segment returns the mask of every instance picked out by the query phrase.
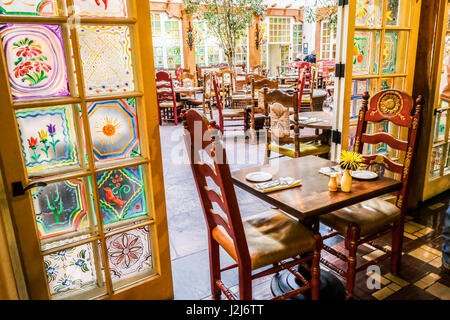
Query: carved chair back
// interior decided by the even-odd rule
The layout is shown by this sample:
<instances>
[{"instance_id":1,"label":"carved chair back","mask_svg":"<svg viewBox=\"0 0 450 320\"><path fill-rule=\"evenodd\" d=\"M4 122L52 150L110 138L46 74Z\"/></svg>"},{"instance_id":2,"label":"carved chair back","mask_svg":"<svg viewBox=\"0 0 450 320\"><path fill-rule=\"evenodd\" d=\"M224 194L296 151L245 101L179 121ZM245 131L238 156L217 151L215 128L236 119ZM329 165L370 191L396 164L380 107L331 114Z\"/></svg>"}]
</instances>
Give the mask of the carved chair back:
<instances>
[{"instance_id":1,"label":"carved chair back","mask_svg":"<svg viewBox=\"0 0 450 320\"><path fill-rule=\"evenodd\" d=\"M219 127L221 132L223 133L224 131L224 124L223 111L223 107L222 98L220 94L220 90L219 85L215 74L211 76L212 81L212 85L215 93L216 99L216 106L218 110L219 116Z\"/></svg>"},{"instance_id":2,"label":"carved chair back","mask_svg":"<svg viewBox=\"0 0 450 320\"><path fill-rule=\"evenodd\" d=\"M412 97L406 93L398 90L389 89L378 92L371 99L367 91L363 97L363 104L359 113L358 124L355 138L354 151L362 154L363 150L364 144L374 144L384 143L393 149L405 152L403 164L391 160L383 155L363 155L364 163L369 166L376 164L380 165L386 169L401 176L402 187L397 196L396 205L404 212L407 207L402 205L406 202L406 192L409 179L409 175L414 157L418 130L421 119L421 110L425 100L420 95L416 100L415 107L413 111L414 103ZM383 121L387 121L398 126L405 128L408 132L408 137L406 141L397 139L389 133L383 132L368 134L367 129L369 122L378 123Z\"/></svg>"},{"instance_id":3,"label":"carved chair back","mask_svg":"<svg viewBox=\"0 0 450 320\"><path fill-rule=\"evenodd\" d=\"M179 76L181 86L186 87L194 87L195 85L195 79L196 81L195 75L188 73L184 73Z\"/></svg>"},{"instance_id":4,"label":"carved chair back","mask_svg":"<svg viewBox=\"0 0 450 320\"><path fill-rule=\"evenodd\" d=\"M238 263L242 266L250 268L251 264L250 256L245 235L242 221L229 166L227 162L226 152L219 137L219 132L214 122L210 122L196 111L192 109L182 114L183 122L185 130L184 138L189 155L191 167L196 184L197 190L199 194L208 230L209 237L212 238L212 233L216 228L220 228L224 232L232 239L237 255ZM205 161L201 161L206 158L212 165Z\"/></svg>"},{"instance_id":5,"label":"carved chair back","mask_svg":"<svg viewBox=\"0 0 450 320\"><path fill-rule=\"evenodd\" d=\"M267 78L265 78L261 80L255 80L253 77L251 84L251 90L252 106L256 107L260 106L262 109L264 106L264 96L261 92L263 88L267 87L269 89L277 89L279 88L279 84L278 80L270 80Z\"/></svg>"},{"instance_id":6,"label":"carved chair back","mask_svg":"<svg viewBox=\"0 0 450 320\"><path fill-rule=\"evenodd\" d=\"M162 103L167 102L172 102L175 108L176 104L176 99L173 82L172 77L170 74L164 71L161 71L156 73L156 80L157 102L159 107L161 102Z\"/></svg>"},{"instance_id":7,"label":"carved chair back","mask_svg":"<svg viewBox=\"0 0 450 320\"><path fill-rule=\"evenodd\" d=\"M298 70L299 74L299 81L300 79L301 73L303 72L305 76L305 88L311 89L312 87L312 68L311 63L307 62L301 62L300 61Z\"/></svg>"}]
</instances>

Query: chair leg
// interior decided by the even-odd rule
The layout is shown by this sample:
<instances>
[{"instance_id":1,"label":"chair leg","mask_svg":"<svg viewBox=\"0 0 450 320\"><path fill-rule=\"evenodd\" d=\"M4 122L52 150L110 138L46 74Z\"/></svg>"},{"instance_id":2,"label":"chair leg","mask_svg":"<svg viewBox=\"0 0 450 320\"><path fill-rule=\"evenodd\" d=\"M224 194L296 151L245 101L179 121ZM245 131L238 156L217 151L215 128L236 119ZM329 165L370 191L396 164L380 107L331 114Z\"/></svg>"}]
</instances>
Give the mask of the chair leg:
<instances>
[{"instance_id":1,"label":"chair leg","mask_svg":"<svg viewBox=\"0 0 450 320\"><path fill-rule=\"evenodd\" d=\"M221 297L221 289L217 286L216 281L221 279L220 264L219 246L217 242L210 236L209 242L210 262L210 271L211 291L211 295L214 300L219 300Z\"/></svg>"},{"instance_id":2,"label":"chair leg","mask_svg":"<svg viewBox=\"0 0 450 320\"><path fill-rule=\"evenodd\" d=\"M178 123L178 111L176 106L173 110L174 112L174 120L176 126Z\"/></svg>"},{"instance_id":3,"label":"chair leg","mask_svg":"<svg viewBox=\"0 0 450 320\"><path fill-rule=\"evenodd\" d=\"M269 164L270 154L271 156L271 150L268 148L266 148L266 152L265 157L264 164Z\"/></svg>"},{"instance_id":4,"label":"chair leg","mask_svg":"<svg viewBox=\"0 0 450 320\"><path fill-rule=\"evenodd\" d=\"M393 228L392 241L392 245L391 268L391 272L392 274L396 274L400 271L402 252L403 237L404 229L404 218L401 218L395 222Z\"/></svg>"},{"instance_id":5,"label":"chair leg","mask_svg":"<svg viewBox=\"0 0 450 320\"><path fill-rule=\"evenodd\" d=\"M242 300L252 300L252 283L251 270L243 267L239 267L239 299Z\"/></svg>"},{"instance_id":6,"label":"chair leg","mask_svg":"<svg viewBox=\"0 0 450 320\"><path fill-rule=\"evenodd\" d=\"M354 226L350 226L347 233L347 237L349 238L349 254L348 258L347 279L347 283L346 294L347 298L351 298L353 294L354 284L355 284L356 268L356 263L357 243L360 233L358 227Z\"/></svg>"},{"instance_id":7,"label":"chair leg","mask_svg":"<svg viewBox=\"0 0 450 320\"><path fill-rule=\"evenodd\" d=\"M316 243L316 248L313 253L313 256L311 268L311 299L313 300L317 300L319 299L320 287L320 257L322 246L322 240L320 236L321 235L315 235Z\"/></svg>"}]
</instances>

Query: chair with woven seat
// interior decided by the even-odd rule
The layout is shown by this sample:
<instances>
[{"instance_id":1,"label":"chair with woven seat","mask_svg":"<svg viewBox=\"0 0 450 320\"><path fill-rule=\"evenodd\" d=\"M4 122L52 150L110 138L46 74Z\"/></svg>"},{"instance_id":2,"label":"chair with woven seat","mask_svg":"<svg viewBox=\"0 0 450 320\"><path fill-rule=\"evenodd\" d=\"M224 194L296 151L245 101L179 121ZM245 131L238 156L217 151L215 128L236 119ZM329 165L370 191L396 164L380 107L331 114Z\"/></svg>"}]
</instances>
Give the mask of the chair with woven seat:
<instances>
[{"instance_id":1,"label":"chair with woven seat","mask_svg":"<svg viewBox=\"0 0 450 320\"><path fill-rule=\"evenodd\" d=\"M246 109L231 108L225 109L223 105L222 98L220 94L220 90L218 82L216 76L212 74L212 83L215 95L216 101L216 106L218 110L219 116L219 124L220 130L223 134L226 128L234 128L229 130L233 131L240 130L247 131L248 119L248 113Z\"/></svg>"},{"instance_id":2,"label":"chair with woven seat","mask_svg":"<svg viewBox=\"0 0 450 320\"><path fill-rule=\"evenodd\" d=\"M159 122L161 126L163 120L174 120L176 126L178 123L178 114L182 107L184 103L176 101L176 96L173 83L172 76L168 73L164 71L156 72L156 80L157 102L159 112Z\"/></svg>"},{"instance_id":3,"label":"chair with woven seat","mask_svg":"<svg viewBox=\"0 0 450 320\"><path fill-rule=\"evenodd\" d=\"M266 138L267 138L265 163L269 162L270 156L272 151L288 157L296 158L311 155L328 155L330 151L330 145L320 143L326 139L325 134L317 134L308 136L300 137L299 114L299 102L297 89L293 93L281 91L277 89L271 90L264 88L264 94ZM293 133L291 129L291 122L293 125ZM293 112L292 118L292 122L290 116Z\"/></svg>"},{"instance_id":4,"label":"chair with woven seat","mask_svg":"<svg viewBox=\"0 0 450 320\"><path fill-rule=\"evenodd\" d=\"M302 293L311 294L311 298L315 300L319 298L320 279L320 270L319 266L321 246L322 242L319 234L309 229L298 221L279 210L271 209L242 218L233 184L230 170L217 126L214 122L210 122L196 111L192 109L182 114L184 121L185 133L184 137L198 193L201 200L203 211L207 226L209 253L211 294L213 299L221 299L222 292L227 298L232 300L237 299L221 280L221 272L238 267L239 279L239 300L252 300L252 280L278 272L284 269L289 270L305 285L273 299L287 299ZM231 257L236 263L226 267L221 267L219 251L221 246ZM292 267L301 264L309 264L310 274L303 276ZM264 267L263 271L257 270Z\"/></svg>"},{"instance_id":5,"label":"chair with woven seat","mask_svg":"<svg viewBox=\"0 0 450 320\"><path fill-rule=\"evenodd\" d=\"M391 256L391 273L395 274L399 271L402 249L402 244L405 214L407 209L407 199L406 199L410 168L414 158L415 146L420 119L421 108L424 103L423 97L417 98L414 115L410 115L414 105L412 98L404 92L396 90L384 90L376 94L369 100L369 95L366 91L363 97L363 104L360 111L354 146L354 150L362 155L364 144L372 144L385 143L391 148L405 153L405 159L403 164L395 162L382 155L363 155L364 163L369 168L378 165L400 176L402 183L402 188L397 194L395 204L380 198L376 198L329 213L320 217L320 222L335 230L323 237L325 239L340 235L344 236L346 247L349 251L348 256L341 253L330 247L323 245L326 251L336 256L347 264L347 270L343 270L327 260L321 259L324 264L347 280L346 296L352 298L356 272L367 270L368 266L380 263ZM407 141L398 140L388 133L382 132L371 134L366 133L368 122L376 123L382 121L387 121L403 128L409 132ZM358 246L367 243L384 252L384 254L357 267L356 255ZM374 242L374 240L392 231L392 251Z\"/></svg>"}]
</instances>

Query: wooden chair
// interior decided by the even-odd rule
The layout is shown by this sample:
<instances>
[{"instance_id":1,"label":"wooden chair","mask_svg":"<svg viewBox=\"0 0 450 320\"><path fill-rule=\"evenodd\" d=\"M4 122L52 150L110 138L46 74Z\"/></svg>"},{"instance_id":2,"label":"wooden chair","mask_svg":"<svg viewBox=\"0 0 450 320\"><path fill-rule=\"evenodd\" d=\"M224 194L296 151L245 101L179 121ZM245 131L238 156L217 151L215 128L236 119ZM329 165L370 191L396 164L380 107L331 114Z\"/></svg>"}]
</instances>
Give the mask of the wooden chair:
<instances>
[{"instance_id":1,"label":"wooden chair","mask_svg":"<svg viewBox=\"0 0 450 320\"><path fill-rule=\"evenodd\" d=\"M157 101L159 117L159 122L161 126L163 120L174 120L176 126L178 123L178 112L180 111L183 104L176 101L176 96L173 83L172 76L168 73L164 71L156 72L156 79Z\"/></svg>"},{"instance_id":2,"label":"wooden chair","mask_svg":"<svg viewBox=\"0 0 450 320\"><path fill-rule=\"evenodd\" d=\"M207 115L206 114L206 109L208 109L210 116L211 119L213 119L212 106L214 102L214 96L212 80L212 73L205 73L203 76L203 89L202 104L203 114Z\"/></svg>"},{"instance_id":3,"label":"wooden chair","mask_svg":"<svg viewBox=\"0 0 450 320\"><path fill-rule=\"evenodd\" d=\"M216 76L218 80L221 94L224 105L227 107L231 106L231 96L233 92L233 72L228 68L223 68L219 71L221 72L216 72Z\"/></svg>"},{"instance_id":4,"label":"wooden chair","mask_svg":"<svg viewBox=\"0 0 450 320\"><path fill-rule=\"evenodd\" d=\"M363 104L360 111L354 147L354 151L362 154L364 144L372 144L385 143L392 148L406 153L404 164L395 163L383 155L364 155L364 164L370 166L376 164L381 166L388 170L401 176L402 187L397 196L395 205L380 198L376 198L321 216L320 221L335 230L322 238L329 238L339 234L345 237L345 243L349 252L347 256L329 247L324 245L326 251L336 256L347 264L347 270L342 270L327 260L321 259L324 264L347 280L346 293L348 298L352 297L356 272L367 270L368 266L379 263L391 256L391 273L398 273L400 265L405 215L407 210L407 189L409 181L409 174L414 157L417 132L421 116L421 109L424 104L424 100L422 96L417 99L414 114L412 117L413 99L404 92L393 90L387 90L376 93L371 100L367 91L363 97ZM408 141L401 141L386 133L367 134L366 131L368 122L387 121L408 130ZM357 267L356 255L358 246L367 243L386 253L385 254ZM392 232L392 250L388 250L373 241L388 232Z\"/></svg>"},{"instance_id":5,"label":"wooden chair","mask_svg":"<svg viewBox=\"0 0 450 320\"><path fill-rule=\"evenodd\" d=\"M180 83L182 87L195 87L196 83L196 79L195 75L188 73L184 73L180 75ZM203 101L201 97L199 97L197 93L195 93L189 96L185 97L184 98L185 104L187 108L196 107L202 105Z\"/></svg>"},{"instance_id":6,"label":"wooden chair","mask_svg":"<svg viewBox=\"0 0 450 320\"><path fill-rule=\"evenodd\" d=\"M322 241L319 234L314 232L286 214L279 210L271 209L242 218L226 156L226 152L218 136L217 126L202 116L196 110L190 109L183 115L185 131L184 137L190 160L192 170L201 202L207 226L209 250L210 276L211 295L213 299L220 299L222 291L228 299L235 300L234 296L221 280L221 272L238 267L239 277L239 300L252 300L252 280L278 272L284 269L291 271L305 286L274 298L279 300L290 298L310 289L311 297L314 301L319 298L320 278L319 261ZM236 264L221 268L219 250L220 246L233 258ZM310 282L292 267L304 263L310 264ZM201 162L205 158L211 159L210 164ZM270 267L260 271L255 271L264 267Z\"/></svg>"},{"instance_id":7,"label":"wooden chair","mask_svg":"<svg viewBox=\"0 0 450 320\"><path fill-rule=\"evenodd\" d=\"M259 139L259 131L256 124L256 119L258 113L262 115L261 119L263 122L265 118L264 111L264 97L262 89L266 87L270 89L278 89L279 85L278 80L272 81L266 78L259 80L255 80L255 78L252 78L251 85L251 105L250 122L252 133L256 131L257 138Z\"/></svg>"},{"instance_id":8,"label":"wooden chair","mask_svg":"<svg viewBox=\"0 0 450 320\"><path fill-rule=\"evenodd\" d=\"M247 130L248 118L248 113L246 109L238 109L236 108L226 109L223 107L222 98L221 98L219 85L217 79L215 75L212 75L212 82L215 94L216 100L216 106L218 110L219 116L219 124L220 130L223 134L226 128L232 127L235 129L229 129L232 131L243 130L240 128L235 127L243 127L244 132L248 131ZM229 122L230 124L228 125L224 122ZM235 124L237 120L239 123Z\"/></svg>"},{"instance_id":9,"label":"wooden chair","mask_svg":"<svg viewBox=\"0 0 450 320\"><path fill-rule=\"evenodd\" d=\"M265 121L267 142L266 145L266 156L265 163L268 163L272 151L276 152L280 154L294 158L311 155L328 155L331 147L327 144L321 144L321 140L327 140L323 134L300 137L298 98L298 92L286 93L277 89L268 91L268 88L264 88ZM293 122L290 118L291 109L293 112ZM294 126L293 133L290 129L292 122Z\"/></svg>"},{"instance_id":10,"label":"wooden chair","mask_svg":"<svg viewBox=\"0 0 450 320\"><path fill-rule=\"evenodd\" d=\"M256 74L263 76L264 76L263 73L263 67L260 63L259 65L256 65L252 67L251 71Z\"/></svg>"}]
</instances>

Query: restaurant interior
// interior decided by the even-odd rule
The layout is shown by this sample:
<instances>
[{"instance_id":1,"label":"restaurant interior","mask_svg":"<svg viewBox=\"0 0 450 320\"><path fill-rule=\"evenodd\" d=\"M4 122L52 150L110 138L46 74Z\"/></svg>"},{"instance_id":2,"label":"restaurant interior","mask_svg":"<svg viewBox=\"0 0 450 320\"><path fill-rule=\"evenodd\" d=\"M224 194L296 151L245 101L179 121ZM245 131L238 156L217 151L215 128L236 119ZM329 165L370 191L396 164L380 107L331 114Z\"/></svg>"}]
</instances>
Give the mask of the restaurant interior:
<instances>
[{"instance_id":1,"label":"restaurant interior","mask_svg":"<svg viewBox=\"0 0 450 320\"><path fill-rule=\"evenodd\" d=\"M366 300L450 300L450 0L51 0L0 0L0 208L0 300L204 300Z\"/></svg>"}]
</instances>

